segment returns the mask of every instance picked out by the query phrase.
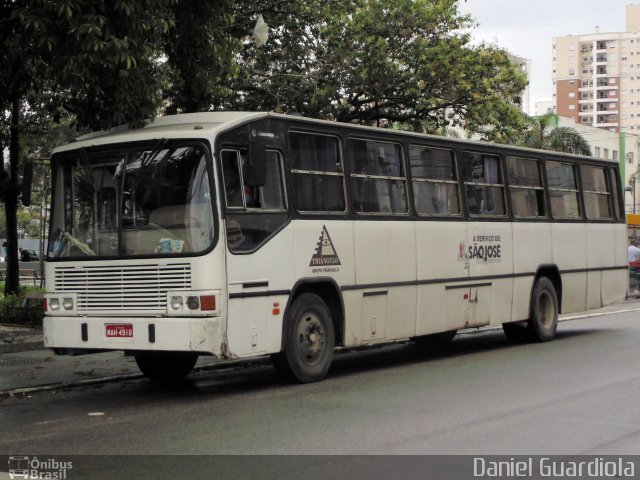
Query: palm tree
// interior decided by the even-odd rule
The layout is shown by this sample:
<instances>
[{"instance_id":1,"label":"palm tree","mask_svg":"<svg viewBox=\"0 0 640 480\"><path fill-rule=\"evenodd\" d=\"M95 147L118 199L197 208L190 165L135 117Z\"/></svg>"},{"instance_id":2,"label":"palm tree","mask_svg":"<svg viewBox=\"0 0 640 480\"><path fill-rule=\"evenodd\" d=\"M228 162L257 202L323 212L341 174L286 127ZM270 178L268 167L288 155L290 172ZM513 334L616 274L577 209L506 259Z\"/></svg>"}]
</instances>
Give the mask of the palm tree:
<instances>
[{"instance_id":1,"label":"palm tree","mask_svg":"<svg viewBox=\"0 0 640 480\"><path fill-rule=\"evenodd\" d=\"M556 120L555 114L549 113L542 116L529 118L520 145L533 148L549 150L591 156L591 150L590 146L583 136L575 129L568 127L559 127L555 126Z\"/></svg>"}]
</instances>

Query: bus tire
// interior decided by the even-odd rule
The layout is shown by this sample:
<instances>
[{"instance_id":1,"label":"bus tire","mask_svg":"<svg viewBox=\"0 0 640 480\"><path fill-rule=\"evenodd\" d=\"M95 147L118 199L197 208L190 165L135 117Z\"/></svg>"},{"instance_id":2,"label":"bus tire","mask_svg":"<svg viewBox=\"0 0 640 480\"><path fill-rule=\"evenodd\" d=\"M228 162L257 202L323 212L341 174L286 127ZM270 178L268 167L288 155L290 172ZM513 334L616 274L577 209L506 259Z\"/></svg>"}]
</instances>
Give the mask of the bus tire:
<instances>
[{"instance_id":1,"label":"bus tire","mask_svg":"<svg viewBox=\"0 0 640 480\"><path fill-rule=\"evenodd\" d=\"M527 326L530 341L541 342L545 342L553 339L557 328L559 309L557 293L553 284L548 277L542 276L536 282L532 291L530 311L530 315Z\"/></svg>"},{"instance_id":2,"label":"bus tire","mask_svg":"<svg viewBox=\"0 0 640 480\"><path fill-rule=\"evenodd\" d=\"M295 299L285 315L283 333L283 351L272 356L274 366L279 373L288 379L300 383L306 383L318 381L324 378L332 362L335 344L334 328L330 311L321 297L312 293L304 293Z\"/></svg>"},{"instance_id":3,"label":"bus tire","mask_svg":"<svg viewBox=\"0 0 640 480\"><path fill-rule=\"evenodd\" d=\"M144 375L156 382L163 383L171 383L181 381L193 370L198 358L198 354L191 352L153 351L137 351L134 355L137 365Z\"/></svg>"}]
</instances>

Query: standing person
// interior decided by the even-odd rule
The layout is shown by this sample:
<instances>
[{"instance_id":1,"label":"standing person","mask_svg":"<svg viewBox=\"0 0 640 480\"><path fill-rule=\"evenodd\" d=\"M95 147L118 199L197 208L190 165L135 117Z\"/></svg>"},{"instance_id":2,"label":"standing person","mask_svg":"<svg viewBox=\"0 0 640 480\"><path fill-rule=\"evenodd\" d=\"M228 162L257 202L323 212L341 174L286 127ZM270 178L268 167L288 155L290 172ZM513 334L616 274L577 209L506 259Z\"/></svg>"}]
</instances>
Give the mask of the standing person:
<instances>
[{"instance_id":1,"label":"standing person","mask_svg":"<svg viewBox=\"0 0 640 480\"><path fill-rule=\"evenodd\" d=\"M628 248L628 262L635 262L640 261L640 248L638 248L637 244L639 243L635 240L631 240L630 244Z\"/></svg>"},{"instance_id":2,"label":"standing person","mask_svg":"<svg viewBox=\"0 0 640 480\"><path fill-rule=\"evenodd\" d=\"M628 250L629 274L629 290L631 294L637 295L638 287L638 266L637 262L640 262L640 249L637 245L638 243L634 238L630 243Z\"/></svg>"}]
</instances>

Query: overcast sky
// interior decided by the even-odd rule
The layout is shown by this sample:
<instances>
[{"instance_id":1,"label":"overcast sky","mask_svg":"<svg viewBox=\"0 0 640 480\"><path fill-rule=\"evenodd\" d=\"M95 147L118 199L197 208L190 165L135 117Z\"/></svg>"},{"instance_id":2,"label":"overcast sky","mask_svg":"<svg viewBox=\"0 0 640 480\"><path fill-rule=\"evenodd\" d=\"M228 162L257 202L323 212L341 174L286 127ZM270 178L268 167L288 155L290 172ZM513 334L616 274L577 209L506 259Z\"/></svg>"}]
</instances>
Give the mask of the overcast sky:
<instances>
[{"instance_id":1,"label":"overcast sky","mask_svg":"<svg viewBox=\"0 0 640 480\"><path fill-rule=\"evenodd\" d=\"M622 32L625 28L625 6L639 1L626 0L460 0L460 8L462 12L472 14L480 25L472 31L473 38L492 42L516 55L532 60L530 94L531 114L534 114L535 102L552 99L552 38L571 34L576 35L594 33L596 25L600 27L600 32Z\"/></svg>"}]
</instances>

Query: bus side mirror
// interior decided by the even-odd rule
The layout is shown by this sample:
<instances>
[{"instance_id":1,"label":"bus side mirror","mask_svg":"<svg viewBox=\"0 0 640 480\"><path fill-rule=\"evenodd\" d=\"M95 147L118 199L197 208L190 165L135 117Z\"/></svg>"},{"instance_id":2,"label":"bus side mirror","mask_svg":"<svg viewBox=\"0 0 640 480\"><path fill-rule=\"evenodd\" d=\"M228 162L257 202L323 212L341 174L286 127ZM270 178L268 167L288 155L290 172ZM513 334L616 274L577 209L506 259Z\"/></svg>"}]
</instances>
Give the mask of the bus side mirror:
<instances>
[{"instance_id":1,"label":"bus side mirror","mask_svg":"<svg viewBox=\"0 0 640 480\"><path fill-rule=\"evenodd\" d=\"M244 176L246 184L252 187L264 186L266 182L266 146L264 142L256 140L252 142L250 151L249 166Z\"/></svg>"},{"instance_id":2,"label":"bus side mirror","mask_svg":"<svg viewBox=\"0 0 640 480\"><path fill-rule=\"evenodd\" d=\"M33 162L29 162L24 165L21 189L21 201L24 206L30 206L31 204L32 183L33 177Z\"/></svg>"}]
</instances>

